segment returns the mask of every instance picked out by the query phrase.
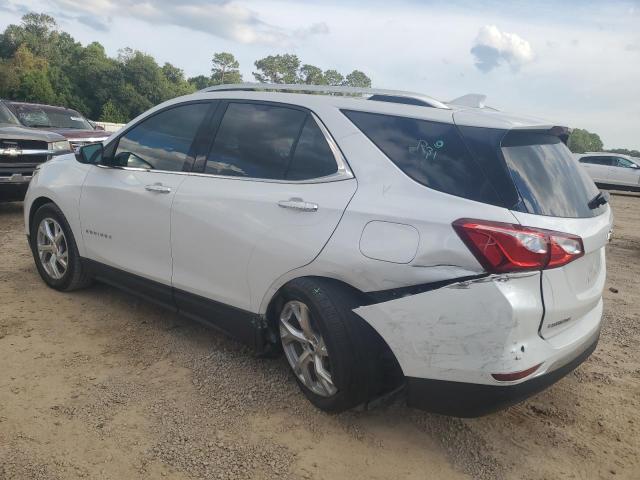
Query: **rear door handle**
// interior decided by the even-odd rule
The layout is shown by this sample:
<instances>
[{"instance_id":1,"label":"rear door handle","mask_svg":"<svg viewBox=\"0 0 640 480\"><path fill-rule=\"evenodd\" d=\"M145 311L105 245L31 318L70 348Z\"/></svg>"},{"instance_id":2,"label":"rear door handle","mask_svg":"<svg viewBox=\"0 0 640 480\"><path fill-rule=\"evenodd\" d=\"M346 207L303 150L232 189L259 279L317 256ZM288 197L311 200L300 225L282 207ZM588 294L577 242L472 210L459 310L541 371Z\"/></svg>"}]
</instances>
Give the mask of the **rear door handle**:
<instances>
[{"instance_id":1,"label":"rear door handle","mask_svg":"<svg viewBox=\"0 0 640 480\"><path fill-rule=\"evenodd\" d=\"M299 198L292 198L288 200L282 200L277 203L279 207L308 212L316 212L318 209L318 205L310 202L306 202Z\"/></svg>"},{"instance_id":2,"label":"rear door handle","mask_svg":"<svg viewBox=\"0 0 640 480\"><path fill-rule=\"evenodd\" d=\"M148 191L159 193L169 193L171 192L171 188L167 186L165 186L159 183L154 183L156 184L146 185L145 188Z\"/></svg>"}]
</instances>

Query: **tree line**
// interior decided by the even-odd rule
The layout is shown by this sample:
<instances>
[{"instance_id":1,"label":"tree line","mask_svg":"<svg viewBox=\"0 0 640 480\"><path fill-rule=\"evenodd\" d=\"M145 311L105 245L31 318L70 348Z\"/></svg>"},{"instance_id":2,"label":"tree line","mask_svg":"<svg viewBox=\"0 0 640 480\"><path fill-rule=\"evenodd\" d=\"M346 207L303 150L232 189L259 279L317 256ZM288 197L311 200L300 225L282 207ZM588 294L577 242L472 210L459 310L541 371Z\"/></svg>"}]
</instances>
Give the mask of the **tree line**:
<instances>
[{"instance_id":1,"label":"tree line","mask_svg":"<svg viewBox=\"0 0 640 480\"><path fill-rule=\"evenodd\" d=\"M575 128L571 133L568 142L568 146L571 151L575 153L595 152L599 152L603 150L603 143L598 134L590 132L584 129ZM603 151L622 154L640 158L640 151L633 149L616 148Z\"/></svg>"},{"instance_id":2,"label":"tree line","mask_svg":"<svg viewBox=\"0 0 640 480\"><path fill-rule=\"evenodd\" d=\"M84 46L66 32L60 30L54 18L46 14L29 13L23 16L19 25L11 24L0 35L0 97L16 100L65 106L78 110L91 119L118 123L125 122L163 101L213 85L243 82L239 63L231 53L221 52L213 54L210 74L186 78L183 70L167 62L160 66L152 56L130 48L121 49L115 58L108 56L100 43L94 42ZM259 82L339 85L371 87L371 79L364 73L356 69L345 76L335 70L323 70L316 66L302 63L295 54L270 55L255 62L253 76Z\"/></svg>"},{"instance_id":3,"label":"tree line","mask_svg":"<svg viewBox=\"0 0 640 480\"><path fill-rule=\"evenodd\" d=\"M168 62L160 66L152 56L130 48L121 49L115 58L109 57L100 43L94 42L84 46L67 33L59 29L54 18L46 14L30 13L23 16L19 25L11 24L0 35L0 98L66 106L78 110L91 119L110 122L123 123L165 100L215 85L243 82L239 63L232 53L218 52L213 55L210 74L186 78L182 70ZM255 70L252 74L255 81L273 83L294 83L338 86L371 87L371 79L359 69L345 75L334 69L325 70L310 64L303 64L295 54L276 54L254 61ZM603 144L598 135L582 129L574 129L567 144L574 153L603 150ZM639 150L613 149L609 151L640 157Z\"/></svg>"}]
</instances>

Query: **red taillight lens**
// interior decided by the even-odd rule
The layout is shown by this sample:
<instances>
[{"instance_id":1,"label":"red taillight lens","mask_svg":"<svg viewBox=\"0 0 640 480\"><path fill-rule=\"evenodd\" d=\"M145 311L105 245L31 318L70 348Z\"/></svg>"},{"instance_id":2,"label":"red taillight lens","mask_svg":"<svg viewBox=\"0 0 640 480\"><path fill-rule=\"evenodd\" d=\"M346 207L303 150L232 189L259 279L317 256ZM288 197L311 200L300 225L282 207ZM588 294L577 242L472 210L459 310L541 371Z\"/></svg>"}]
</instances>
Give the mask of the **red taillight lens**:
<instances>
[{"instance_id":1,"label":"red taillight lens","mask_svg":"<svg viewBox=\"0 0 640 480\"><path fill-rule=\"evenodd\" d=\"M502 273L518 271L537 270L562 266L578 258L584 254L583 242L579 237L569 234L505 223L466 219L461 219L453 222L453 227L484 268L491 273Z\"/></svg>"},{"instance_id":2,"label":"red taillight lens","mask_svg":"<svg viewBox=\"0 0 640 480\"><path fill-rule=\"evenodd\" d=\"M538 364L528 369L517 372L495 374L491 374L494 379L500 381L512 381L519 380L528 376L534 373L542 364Z\"/></svg>"}]
</instances>

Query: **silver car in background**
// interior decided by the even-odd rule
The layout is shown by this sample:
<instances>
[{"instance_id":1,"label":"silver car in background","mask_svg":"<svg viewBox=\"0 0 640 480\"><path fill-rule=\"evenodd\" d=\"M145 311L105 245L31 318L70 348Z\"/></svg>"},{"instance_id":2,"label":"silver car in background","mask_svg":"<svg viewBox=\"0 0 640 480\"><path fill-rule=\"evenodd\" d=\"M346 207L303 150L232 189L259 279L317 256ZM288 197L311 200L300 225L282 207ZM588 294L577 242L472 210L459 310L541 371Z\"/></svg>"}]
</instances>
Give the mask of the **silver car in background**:
<instances>
[{"instance_id":1,"label":"silver car in background","mask_svg":"<svg viewBox=\"0 0 640 480\"><path fill-rule=\"evenodd\" d=\"M576 154L576 157L597 185L602 188L632 191L640 191L640 159L621 154L617 154L608 152L588 152L581 154Z\"/></svg>"}]
</instances>

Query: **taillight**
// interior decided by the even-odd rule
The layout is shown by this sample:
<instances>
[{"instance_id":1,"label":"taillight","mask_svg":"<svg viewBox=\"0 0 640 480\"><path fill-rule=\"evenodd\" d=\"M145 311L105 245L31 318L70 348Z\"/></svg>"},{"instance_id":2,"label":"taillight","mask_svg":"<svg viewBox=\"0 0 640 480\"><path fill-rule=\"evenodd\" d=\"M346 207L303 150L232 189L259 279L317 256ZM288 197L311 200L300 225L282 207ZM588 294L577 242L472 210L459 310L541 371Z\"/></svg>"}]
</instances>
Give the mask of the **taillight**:
<instances>
[{"instance_id":1,"label":"taillight","mask_svg":"<svg viewBox=\"0 0 640 480\"><path fill-rule=\"evenodd\" d=\"M562 266L584 255L584 249L582 239L574 235L513 224L469 219L460 219L452 223L453 227L483 267L490 273L502 273L520 271L549 269Z\"/></svg>"}]
</instances>

